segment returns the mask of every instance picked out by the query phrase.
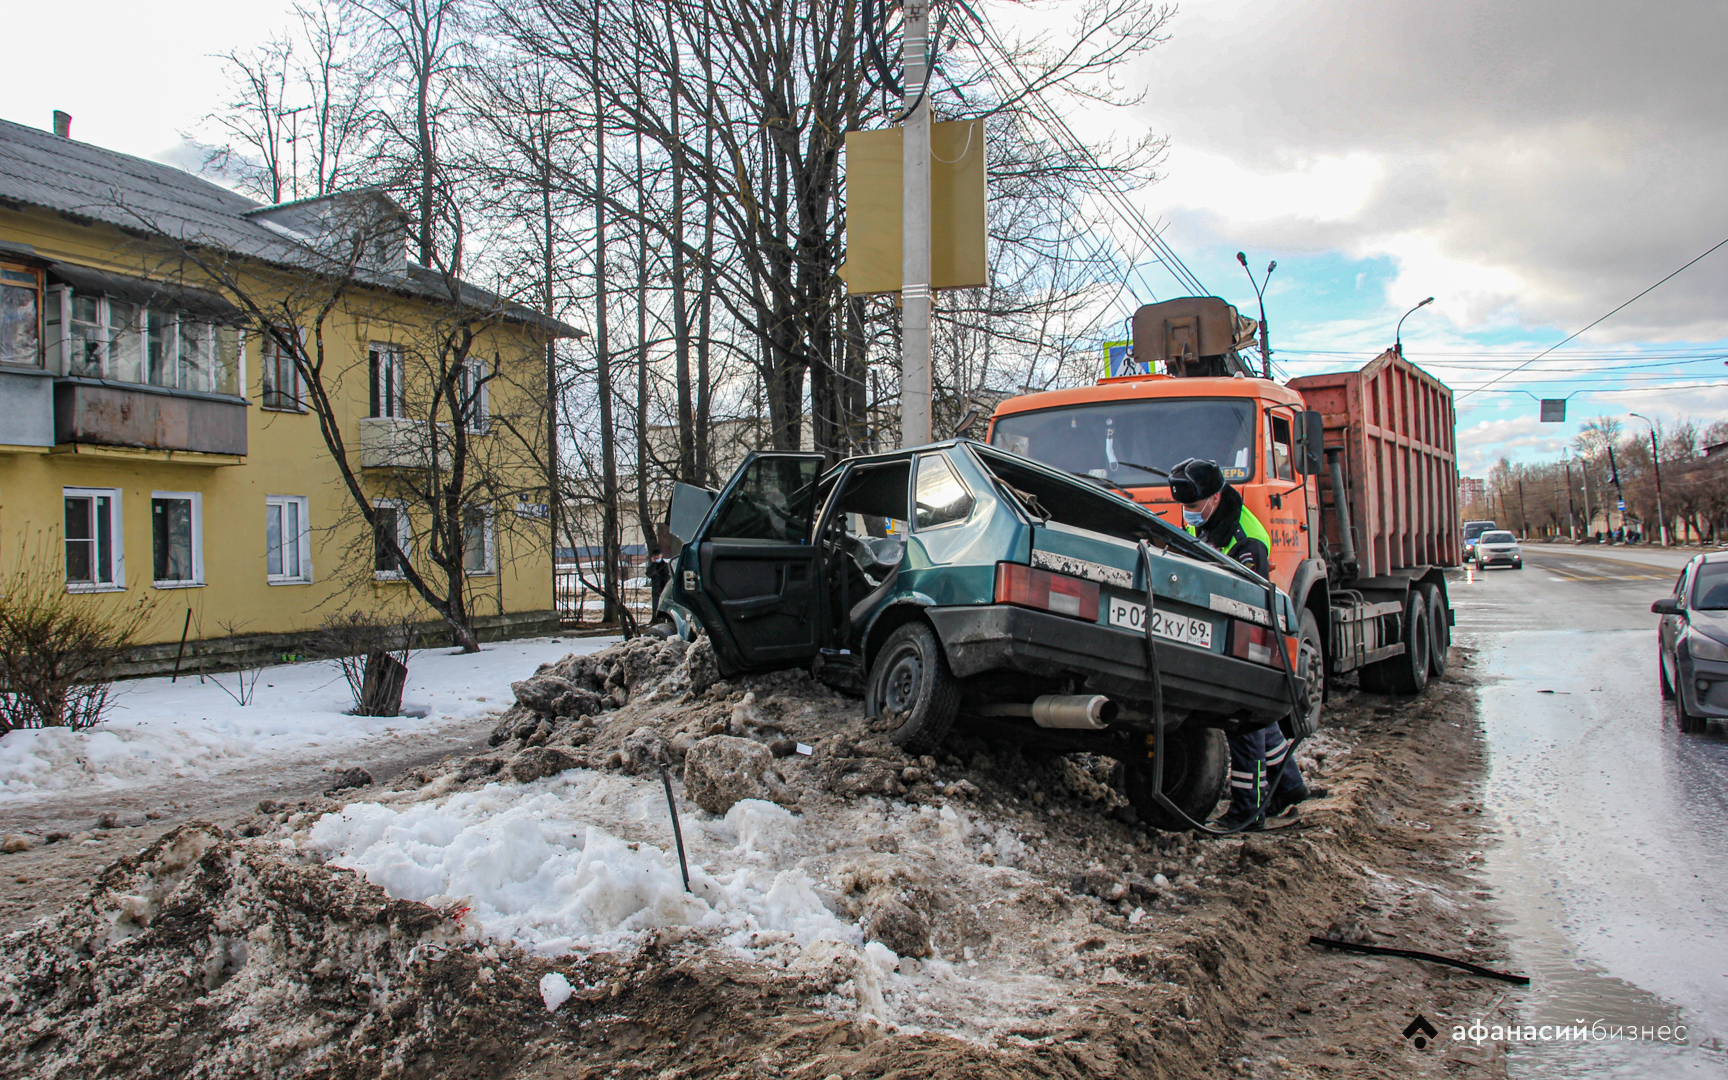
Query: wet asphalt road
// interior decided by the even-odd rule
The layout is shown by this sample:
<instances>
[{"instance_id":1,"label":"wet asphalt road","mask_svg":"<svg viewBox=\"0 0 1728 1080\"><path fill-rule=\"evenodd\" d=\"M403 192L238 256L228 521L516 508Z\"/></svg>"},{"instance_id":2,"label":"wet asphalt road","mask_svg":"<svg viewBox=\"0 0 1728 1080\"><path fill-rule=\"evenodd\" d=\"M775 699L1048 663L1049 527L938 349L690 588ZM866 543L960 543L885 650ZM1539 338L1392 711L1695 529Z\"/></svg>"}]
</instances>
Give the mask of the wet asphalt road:
<instances>
[{"instance_id":1,"label":"wet asphalt road","mask_svg":"<svg viewBox=\"0 0 1728 1080\"><path fill-rule=\"evenodd\" d=\"M1718 722L1704 735L1684 735L1658 692L1652 599L1668 594L1690 551L1529 546L1523 569L1457 576L1451 583L1456 643L1479 650L1482 718L1491 758L1484 800L1501 840L1485 854L1485 871L1512 940L1513 956L1534 983L1513 995L1527 1024L1636 1029L1638 1041L1608 1038L1511 1044L1512 1077L1728 1077L1728 731ZM1662 1028L1685 1025L1686 1041L1661 1041Z\"/></svg>"}]
</instances>

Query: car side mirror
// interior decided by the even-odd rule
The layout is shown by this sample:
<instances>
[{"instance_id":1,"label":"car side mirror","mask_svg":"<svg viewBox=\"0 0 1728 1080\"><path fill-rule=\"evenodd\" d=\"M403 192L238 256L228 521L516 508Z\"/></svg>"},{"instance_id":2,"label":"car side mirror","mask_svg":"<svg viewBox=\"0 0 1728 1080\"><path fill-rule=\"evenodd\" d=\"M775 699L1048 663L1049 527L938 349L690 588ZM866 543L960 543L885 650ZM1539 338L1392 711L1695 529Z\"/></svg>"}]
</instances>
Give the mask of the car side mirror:
<instances>
[{"instance_id":1,"label":"car side mirror","mask_svg":"<svg viewBox=\"0 0 1728 1080\"><path fill-rule=\"evenodd\" d=\"M1324 431L1322 414L1315 410L1307 410L1300 414L1301 426L1301 440L1298 464L1303 475L1320 475L1324 469Z\"/></svg>"},{"instance_id":2,"label":"car side mirror","mask_svg":"<svg viewBox=\"0 0 1728 1080\"><path fill-rule=\"evenodd\" d=\"M1665 597L1654 602L1651 606L1651 612L1661 615L1677 615L1681 613L1677 597Z\"/></svg>"}]
</instances>

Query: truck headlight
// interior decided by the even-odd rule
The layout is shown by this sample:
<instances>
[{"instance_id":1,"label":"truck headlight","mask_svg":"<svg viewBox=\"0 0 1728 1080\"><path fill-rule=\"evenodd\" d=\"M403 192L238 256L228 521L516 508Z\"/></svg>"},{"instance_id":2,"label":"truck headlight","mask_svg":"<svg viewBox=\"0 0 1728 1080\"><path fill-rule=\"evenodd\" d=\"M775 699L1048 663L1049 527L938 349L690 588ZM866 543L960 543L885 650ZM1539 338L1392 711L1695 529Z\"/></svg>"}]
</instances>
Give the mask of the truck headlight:
<instances>
[{"instance_id":1,"label":"truck headlight","mask_svg":"<svg viewBox=\"0 0 1728 1080\"><path fill-rule=\"evenodd\" d=\"M1693 629L1687 636L1688 650L1694 659L1722 662L1728 662L1728 646Z\"/></svg>"}]
</instances>

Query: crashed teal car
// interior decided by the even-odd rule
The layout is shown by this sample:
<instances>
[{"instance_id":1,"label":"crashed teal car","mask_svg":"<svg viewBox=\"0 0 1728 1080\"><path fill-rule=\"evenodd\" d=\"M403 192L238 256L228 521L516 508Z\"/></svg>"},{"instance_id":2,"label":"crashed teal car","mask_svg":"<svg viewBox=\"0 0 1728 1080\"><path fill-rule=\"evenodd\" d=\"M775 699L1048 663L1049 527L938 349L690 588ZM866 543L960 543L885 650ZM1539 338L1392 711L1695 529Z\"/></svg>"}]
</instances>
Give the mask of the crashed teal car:
<instances>
[{"instance_id":1,"label":"crashed teal car","mask_svg":"<svg viewBox=\"0 0 1728 1080\"><path fill-rule=\"evenodd\" d=\"M960 438L927 446L848 459L827 470L817 454L762 452L749 456L719 493L679 485L668 525L682 545L658 612L664 632L706 630L725 675L803 667L839 690L862 695L897 744L917 753L934 752L958 720L988 742L1053 753L1090 752L1120 759L1128 796L1144 821L1174 829L1205 819L1228 785L1226 733L1282 722L1300 735L1307 693L1293 669L1295 613L1289 597L1260 577L1112 490L997 448Z\"/></svg>"}]
</instances>

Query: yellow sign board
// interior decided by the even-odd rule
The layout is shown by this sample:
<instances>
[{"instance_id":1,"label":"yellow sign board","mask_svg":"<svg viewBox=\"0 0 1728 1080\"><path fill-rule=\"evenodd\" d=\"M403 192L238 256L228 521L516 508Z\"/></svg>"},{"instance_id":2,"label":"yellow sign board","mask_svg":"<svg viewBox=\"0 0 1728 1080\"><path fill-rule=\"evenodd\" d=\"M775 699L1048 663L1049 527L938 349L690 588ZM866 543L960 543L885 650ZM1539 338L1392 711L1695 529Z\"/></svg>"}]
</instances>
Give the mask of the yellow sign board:
<instances>
[{"instance_id":1,"label":"yellow sign board","mask_svg":"<svg viewBox=\"0 0 1728 1080\"><path fill-rule=\"evenodd\" d=\"M847 260L839 271L852 295L897 292L902 288L903 201L902 196L902 128L847 132L845 187L847 222ZM939 122L931 125L932 289L979 287L988 284L984 124L982 120Z\"/></svg>"}]
</instances>

